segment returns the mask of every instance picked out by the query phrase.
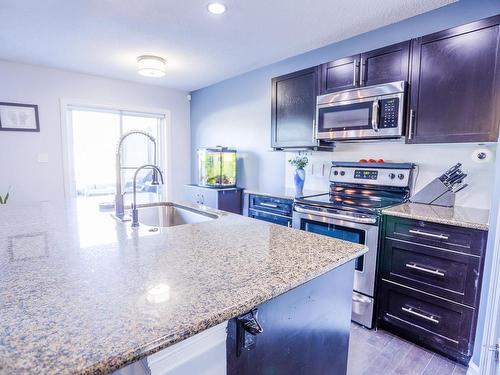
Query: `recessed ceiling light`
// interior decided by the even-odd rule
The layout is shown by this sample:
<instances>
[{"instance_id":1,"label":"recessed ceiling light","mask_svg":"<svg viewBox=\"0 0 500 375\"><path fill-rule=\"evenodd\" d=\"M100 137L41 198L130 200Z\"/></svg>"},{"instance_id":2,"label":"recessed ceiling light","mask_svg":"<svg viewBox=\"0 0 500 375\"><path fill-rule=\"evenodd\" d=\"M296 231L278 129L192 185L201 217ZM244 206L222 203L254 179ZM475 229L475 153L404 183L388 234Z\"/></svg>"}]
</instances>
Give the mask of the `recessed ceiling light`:
<instances>
[{"instance_id":1,"label":"recessed ceiling light","mask_svg":"<svg viewBox=\"0 0 500 375\"><path fill-rule=\"evenodd\" d=\"M137 58L138 69L138 73L144 76L153 77L161 77L165 75L165 70L166 60L162 58L157 56L147 55L142 55Z\"/></svg>"},{"instance_id":2,"label":"recessed ceiling light","mask_svg":"<svg viewBox=\"0 0 500 375\"><path fill-rule=\"evenodd\" d=\"M222 14L226 11L226 7L224 4L217 2L213 2L208 5L207 8L210 13L220 15L218 14Z\"/></svg>"}]
</instances>

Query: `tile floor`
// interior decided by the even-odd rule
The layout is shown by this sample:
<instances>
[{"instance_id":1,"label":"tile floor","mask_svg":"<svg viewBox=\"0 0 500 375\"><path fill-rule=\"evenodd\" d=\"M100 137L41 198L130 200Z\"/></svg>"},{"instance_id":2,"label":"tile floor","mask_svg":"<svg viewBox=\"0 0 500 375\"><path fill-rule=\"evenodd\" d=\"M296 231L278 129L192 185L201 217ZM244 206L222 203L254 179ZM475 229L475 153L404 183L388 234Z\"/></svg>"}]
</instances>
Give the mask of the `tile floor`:
<instances>
[{"instance_id":1,"label":"tile floor","mask_svg":"<svg viewBox=\"0 0 500 375\"><path fill-rule=\"evenodd\" d=\"M377 331L373 330L369 330L352 322L351 329L350 346L348 366L348 375L387 375L391 374L410 375L466 375L467 368L450 360L382 330Z\"/></svg>"}]
</instances>

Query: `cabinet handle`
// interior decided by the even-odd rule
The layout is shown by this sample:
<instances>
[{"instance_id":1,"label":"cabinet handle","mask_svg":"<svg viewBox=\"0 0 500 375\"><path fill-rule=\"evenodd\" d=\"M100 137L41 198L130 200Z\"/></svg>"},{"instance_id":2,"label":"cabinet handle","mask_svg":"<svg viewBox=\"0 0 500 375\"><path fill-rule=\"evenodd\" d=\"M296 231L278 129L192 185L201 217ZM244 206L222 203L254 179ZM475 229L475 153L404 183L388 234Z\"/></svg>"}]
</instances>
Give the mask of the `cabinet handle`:
<instances>
[{"instance_id":1,"label":"cabinet handle","mask_svg":"<svg viewBox=\"0 0 500 375\"><path fill-rule=\"evenodd\" d=\"M441 234L436 234L425 232L418 230L409 230L409 233L434 238L438 239L447 240L449 239L449 236Z\"/></svg>"},{"instance_id":2,"label":"cabinet handle","mask_svg":"<svg viewBox=\"0 0 500 375\"><path fill-rule=\"evenodd\" d=\"M316 119L313 119L312 126L313 124L312 140L313 144L316 143L317 139L317 132L316 123Z\"/></svg>"},{"instance_id":3,"label":"cabinet handle","mask_svg":"<svg viewBox=\"0 0 500 375\"><path fill-rule=\"evenodd\" d=\"M279 206L277 204L267 203L264 202L259 204L262 206L273 208L279 208Z\"/></svg>"},{"instance_id":4,"label":"cabinet handle","mask_svg":"<svg viewBox=\"0 0 500 375\"><path fill-rule=\"evenodd\" d=\"M355 60L354 69L353 79L353 83L354 87L360 86L359 85L359 67L360 69L359 61L357 60Z\"/></svg>"},{"instance_id":5,"label":"cabinet handle","mask_svg":"<svg viewBox=\"0 0 500 375\"><path fill-rule=\"evenodd\" d=\"M431 322L437 324L441 323L440 322L434 315L421 313L414 310L413 308L409 307L402 307L401 310L409 314L420 318Z\"/></svg>"},{"instance_id":6,"label":"cabinet handle","mask_svg":"<svg viewBox=\"0 0 500 375\"><path fill-rule=\"evenodd\" d=\"M413 139L413 130L414 116L415 114L413 109L410 109L409 121L408 130L408 139L411 140Z\"/></svg>"},{"instance_id":7,"label":"cabinet handle","mask_svg":"<svg viewBox=\"0 0 500 375\"><path fill-rule=\"evenodd\" d=\"M366 59L361 58L361 62L360 67L361 65L360 74L361 86L364 86L366 81Z\"/></svg>"},{"instance_id":8,"label":"cabinet handle","mask_svg":"<svg viewBox=\"0 0 500 375\"><path fill-rule=\"evenodd\" d=\"M444 277L445 275L445 273L436 269L432 269L416 265L417 264L411 263L407 263L405 266L408 268L419 271L423 272L437 276Z\"/></svg>"}]
</instances>

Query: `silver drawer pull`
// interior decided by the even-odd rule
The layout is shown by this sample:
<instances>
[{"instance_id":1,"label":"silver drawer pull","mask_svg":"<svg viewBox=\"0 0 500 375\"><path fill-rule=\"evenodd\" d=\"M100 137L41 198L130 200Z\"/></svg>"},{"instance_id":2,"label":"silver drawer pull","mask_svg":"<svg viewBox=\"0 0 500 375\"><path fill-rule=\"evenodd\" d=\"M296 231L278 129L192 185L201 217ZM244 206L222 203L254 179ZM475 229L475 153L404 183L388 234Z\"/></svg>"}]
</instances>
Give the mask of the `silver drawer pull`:
<instances>
[{"instance_id":1,"label":"silver drawer pull","mask_svg":"<svg viewBox=\"0 0 500 375\"><path fill-rule=\"evenodd\" d=\"M261 202L263 203L259 203L259 205L272 208L278 208L280 207L276 204Z\"/></svg>"},{"instance_id":2,"label":"silver drawer pull","mask_svg":"<svg viewBox=\"0 0 500 375\"><path fill-rule=\"evenodd\" d=\"M409 230L409 233L434 238L445 240L449 240L449 236L441 234L435 234L421 231L417 230Z\"/></svg>"},{"instance_id":3,"label":"silver drawer pull","mask_svg":"<svg viewBox=\"0 0 500 375\"><path fill-rule=\"evenodd\" d=\"M419 271L423 272L437 276L444 277L445 275L445 273L436 269L432 269L416 265L416 264L411 263L407 263L405 266L408 268Z\"/></svg>"},{"instance_id":4,"label":"silver drawer pull","mask_svg":"<svg viewBox=\"0 0 500 375\"><path fill-rule=\"evenodd\" d=\"M432 315L429 316L425 314L423 314L413 310L413 308L402 307L401 310L411 315L418 317L436 324L440 324L438 323L441 322Z\"/></svg>"}]
</instances>

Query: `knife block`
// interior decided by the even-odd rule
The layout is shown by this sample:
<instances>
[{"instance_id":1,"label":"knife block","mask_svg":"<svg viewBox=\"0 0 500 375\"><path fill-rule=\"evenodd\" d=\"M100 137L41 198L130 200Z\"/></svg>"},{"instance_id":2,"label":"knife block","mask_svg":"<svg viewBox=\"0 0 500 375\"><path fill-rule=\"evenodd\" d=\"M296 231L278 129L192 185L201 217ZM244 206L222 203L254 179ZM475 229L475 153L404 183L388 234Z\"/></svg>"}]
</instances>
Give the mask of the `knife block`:
<instances>
[{"instance_id":1,"label":"knife block","mask_svg":"<svg viewBox=\"0 0 500 375\"><path fill-rule=\"evenodd\" d=\"M410 199L411 202L431 205L435 205L447 207L453 207L455 203L455 193L450 190L439 178L436 178L414 195Z\"/></svg>"}]
</instances>

